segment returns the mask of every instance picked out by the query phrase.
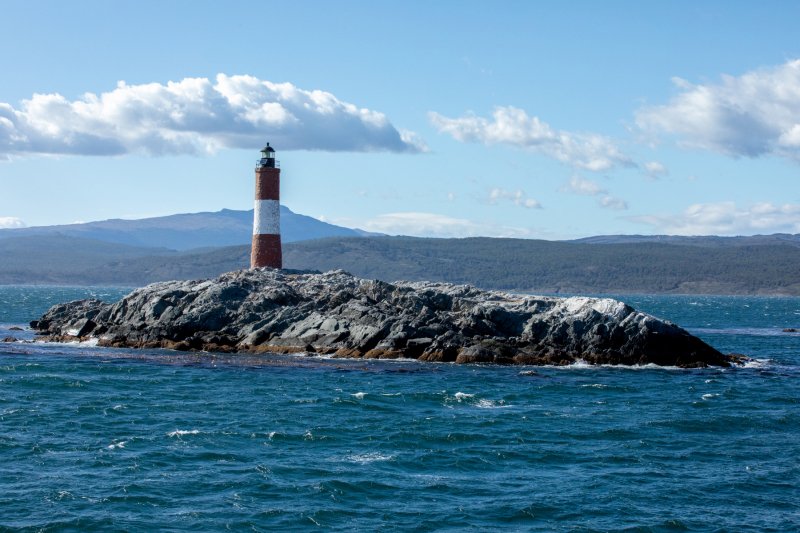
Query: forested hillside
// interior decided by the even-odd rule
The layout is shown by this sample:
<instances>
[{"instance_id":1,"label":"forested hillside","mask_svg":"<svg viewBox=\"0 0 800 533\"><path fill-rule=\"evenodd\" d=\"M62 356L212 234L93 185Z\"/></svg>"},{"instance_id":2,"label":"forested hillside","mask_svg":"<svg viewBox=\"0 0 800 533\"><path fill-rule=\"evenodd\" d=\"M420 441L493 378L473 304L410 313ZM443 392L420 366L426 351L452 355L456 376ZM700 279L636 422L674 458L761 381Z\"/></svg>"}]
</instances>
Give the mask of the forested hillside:
<instances>
[{"instance_id":1,"label":"forested hillside","mask_svg":"<svg viewBox=\"0 0 800 533\"><path fill-rule=\"evenodd\" d=\"M686 293L731 294L800 294L800 246L776 244L703 247L699 246L647 242L626 244L590 244L571 242L491 238L435 239L400 237L377 237L373 238L334 238L284 244L284 261L287 268L317 270L344 269L358 276L387 280L430 280L472 284L484 288L555 293ZM249 246L238 246L182 252L131 247L73 239L57 245L43 237L36 243L10 240L0 241L0 284L103 284L140 285L159 280L212 277L222 272L248 267Z\"/></svg>"},{"instance_id":2,"label":"forested hillside","mask_svg":"<svg viewBox=\"0 0 800 533\"><path fill-rule=\"evenodd\" d=\"M792 245L749 245L726 247L704 247L655 243L615 244L585 244L570 242L512 239L473 238L469 239L424 239L401 237L368 239L330 239L292 244L286 247L285 260L290 267L319 269L342 268L358 275L383 279L429 279L471 284L488 288L560 292L771 294L800 294L800 248Z\"/></svg>"}]
</instances>

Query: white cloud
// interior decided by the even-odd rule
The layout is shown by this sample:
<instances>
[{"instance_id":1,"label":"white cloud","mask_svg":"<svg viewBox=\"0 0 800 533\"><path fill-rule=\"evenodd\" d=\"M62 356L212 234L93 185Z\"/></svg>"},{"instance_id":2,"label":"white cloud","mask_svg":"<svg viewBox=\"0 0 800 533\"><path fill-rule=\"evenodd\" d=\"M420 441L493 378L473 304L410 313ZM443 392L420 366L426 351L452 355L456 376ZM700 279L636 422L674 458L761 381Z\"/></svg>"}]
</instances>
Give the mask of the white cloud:
<instances>
[{"instance_id":1,"label":"white cloud","mask_svg":"<svg viewBox=\"0 0 800 533\"><path fill-rule=\"evenodd\" d=\"M570 180L561 190L565 192L570 192L576 194L583 195L594 196L606 193L607 191L596 182L586 179L581 178L578 176L573 176Z\"/></svg>"},{"instance_id":2,"label":"white cloud","mask_svg":"<svg viewBox=\"0 0 800 533\"><path fill-rule=\"evenodd\" d=\"M530 237L532 233L528 229L500 226L476 222L466 219L450 217L445 215L421 212L399 212L380 215L357 225L368 231L384 233L392 235L402 235L445 238L452 237L472 237L479 236L502 237Z\"/></svg>"},{"instance_id":3,"label":"white cloud","mask_svg":"<svg viewBox=\"0 0 800 533\"><path fill-rule=\"evenodd\" d=\"M275 83L244 75L234 76L218 74L214 81L204 78L186 78L177 82L130 85L120 82L114 90L100 94L87 93L73 102L58 94L35 94L16 108L0 102L0 158L18 154L56 154L111 155L135 152L153 155L210 153L221 148L259 149L267 139L279 150L374 151L415 152L426 149L413 132L397 130L383 114L337 99L333 94L318 90L303 90L289 83Z\"/></svg>"},{"instance_id":4,"label":"white cloud","mask_svg":"<svg viewBox=\"0 0 800 533\"><path fill-rule=\"evenodd\" d=\"M541 209L542 207L539 201L532 198L529 198L523 190L519 189L515 191L510 191L500 188L492 188L489 193L489 204L496 204L500 201L509 201L518 206L530 209L531 208Z\"/></svg>"},{"instance_id":5,"label":"white cloud","mask_svg":"<svg viewBox=\"0 0 800 533\"><path fill-rule=\"evenodd\" d=\"M672 81L681 91L665 105L646 107L636 113L636 123L643 131L656 135L664 133L675 136L682 145L716 151L729 155L755 157L768 154L774 154L800 161L800 58L775 67L755 70L738 77L724 75L719 84L694 85L677 77Z\"/></svg>"},{"instance_id":6,"label":"white cloud","mask_svg":"<svg viewBox=\"0 0 800 533\"><path fill-rule=\"evenodd\" d=\"M22 220L16 217L0 217L0 229L15 228L23 228L27 226Z\"/></svg>"},{"instance_id":7,"label":"white cloud","mask_svg":"<svg viewBox=\"0 0 800 533\"><path fill-rule=\"evenodd\" d=\"M579 195L598 197L597 203L600 207L615 210L624 210L628 208L627 204L623 199L615 197L609 194L607 190L594 181L582 178L578 176L573 176L568 183L561 188L561 191Z\"/></svg>"},{"instance_id":8,"label":"white cloud","mask_svg":"<svg viewBox=\"0 0 800 533\"><path fill-rule=\"evenodd\" d=\"M608 209L617 210L624 210L628 209L627 201L626 203L625 200L609 195L604 195L597 200L600 206Z\"/></svg>"},{"instance_id":9,"label":"white cloud","mask_svg":"<svg viewBox=\"0 0 800 533\"><path fill-rule=\"evenodd\" d=\"M473 115L469 115L459 118L447 118L435 112L429 112L429 120L441 133L445 133L462 142L477 142L485 144L506 144L531 150L556 159L561 162L575 167L593 171L605 171L617 166L635 166L632 160L627 156L608 138L597 134L575 133L557 130L535 116L528 116L524 110L509 106L495 108L491 120Z\"/></svg>"},{"instance_id":10,"label":"white cloud","mask_svg":"<svg viewBox=\"0 0 800 533\"><path fill-rule=\"evenodd\" d=\"M645 172L650 178L655 179L668 175L668 170L661 162L654 161L644 163L644 168Z\"/></svg>"},{"instance_id":11,"label":"white cloud","mask_svg":"<svg viewBox=\"0 0 800 533\"><path fill-rule=\"evenodd\" d=\"M788 204L778 205L770 203L758 203L745 207L739 207L733 202L719 202L721 203L693 204L682 213L670 215L650 215L630 217L632 221L651 226L659 233L682 235L733 235L783 233L800 233L800 204Z\"/></svg>"}]
</instances>

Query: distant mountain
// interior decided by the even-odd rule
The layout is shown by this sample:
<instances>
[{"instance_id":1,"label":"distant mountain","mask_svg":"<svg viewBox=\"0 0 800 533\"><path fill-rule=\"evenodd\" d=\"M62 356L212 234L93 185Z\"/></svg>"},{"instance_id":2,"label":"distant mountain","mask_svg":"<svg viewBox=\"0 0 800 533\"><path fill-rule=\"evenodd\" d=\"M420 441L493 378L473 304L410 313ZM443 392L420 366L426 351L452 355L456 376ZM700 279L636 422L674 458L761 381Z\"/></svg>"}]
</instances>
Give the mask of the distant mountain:
<instances>
[{"instance_id":1,"label":"distant mountain","mask_svg":"<svg viewBox=\"0 0 800 533\"><path fill-rule=\"evenodd\" d=\"M800 246L800 234L773 234L769 235L737 236L730 237L714 236L686 236L664 235L605 235L576 239L568 242L591 244L621 244L644 243L657 243L707 247L730 246L779 245Z\"/></svg>"},{"instance_id":2,"label":"distant mountain","mask_svg":"<svg viewBox=\"0 0 800 533\"><path fill-rule=\"evenodd\" d=\"M72 238L88 239L137 247L149 247L164 248L181 251L197 248L218 247L250 243L252 238L253 210L245 211L224 209L217 212L205 212L132 220L115 219L77 224L8 229L0 229L0 240L14 237L43 236L59 235ZM282 205L280 210L282 239L285 243L297 241L330 237L355 237L376 235L323 222L308 216L297 214Z\"/></svg>"}]
</instances>

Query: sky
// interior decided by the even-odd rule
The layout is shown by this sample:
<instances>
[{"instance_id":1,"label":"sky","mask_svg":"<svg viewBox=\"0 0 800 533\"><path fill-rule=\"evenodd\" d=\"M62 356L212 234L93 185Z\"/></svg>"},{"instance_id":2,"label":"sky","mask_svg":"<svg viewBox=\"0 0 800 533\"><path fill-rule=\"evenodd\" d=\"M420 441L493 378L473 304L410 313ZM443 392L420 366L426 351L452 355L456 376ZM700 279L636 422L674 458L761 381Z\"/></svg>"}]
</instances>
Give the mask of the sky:
<instances>
[{"instance_id":1,"label":"sky","mask_svg":"<svg viewBox=\"0 0 800 533\"><path fill-rule=\"evenodd\" d=\"M5 0L0 7L0 227L19 227L253 207L254 165L266 141L274 147L281 165L281 202L294 211L336 224L384 233L436 237L478 236L567 239L606 234L744 235L800 232L800 2L447 1L141 1L136 2Z\"/></svg>"}]
</instances>

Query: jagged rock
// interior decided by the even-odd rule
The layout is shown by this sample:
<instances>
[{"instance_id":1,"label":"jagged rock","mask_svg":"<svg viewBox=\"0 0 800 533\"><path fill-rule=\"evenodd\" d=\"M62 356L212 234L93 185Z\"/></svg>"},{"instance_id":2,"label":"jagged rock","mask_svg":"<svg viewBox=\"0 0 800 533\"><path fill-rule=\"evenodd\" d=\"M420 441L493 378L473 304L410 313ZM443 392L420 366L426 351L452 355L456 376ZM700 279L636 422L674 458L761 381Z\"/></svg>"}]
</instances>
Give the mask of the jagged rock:
<instances>
[{"instance_id":1,"label":"jagged rock","mask_svg":"<svg viewBox=\"0 0 800 533\"><path fill-rule=\"evenodd\" d=\"M460 285L425 282L386 282L360 279L340 270L321 274L262 269L231 272L212 280L161 282L136 290L114 305L91 299L56 305L30 326L52 339L97 337L100 345L189 350L334 354L338 357L388 358L411 357L426 361L509 364L564 365L580 360L595 364L653 364L688 367L725 366L740 360L724 355L670 322L662 321L613 299L577 297L567 298L521 296Z\"/></svg>"}]
</instances>

